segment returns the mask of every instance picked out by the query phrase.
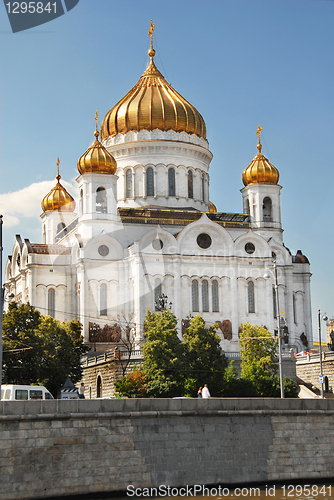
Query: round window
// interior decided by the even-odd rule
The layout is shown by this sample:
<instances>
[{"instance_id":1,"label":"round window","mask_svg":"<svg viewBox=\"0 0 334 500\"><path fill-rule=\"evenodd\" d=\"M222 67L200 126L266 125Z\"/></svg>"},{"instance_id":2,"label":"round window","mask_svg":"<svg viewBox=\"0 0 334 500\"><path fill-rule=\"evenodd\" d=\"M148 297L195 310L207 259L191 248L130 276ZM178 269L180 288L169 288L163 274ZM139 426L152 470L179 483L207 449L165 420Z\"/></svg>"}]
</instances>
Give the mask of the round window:
<instances>
[{"instance_id":1,"label":"round window","mask_svg":"<svg viewBox=\"0 0 334 500\"><path fill-rule=\"evenodd\" d=\"M197 243L199 247L203 249L207 249L211 246L212 242L212 241L211 237L207 234L205 233L201 233L197 238Z\"/></svg>"},{"instance_id":2,"label":"round window","mask_svg":"<svg viewBox=\"0 0 334 500\"><path fill-rule=\"evenodd\" d=\"M152 243L153 248L158 251L159 249L160 251L163 247L163 241L160 239L157 238L153 240Z\"/></svg>"},{"instance_id":3,"label":"round window","mask_svg":"<svg viewBox=\"0 0 334 500\"><path fill-rule=\"evenodd\" d=\"M99 245L98 252L99 254L104 257L108 255L109 253L109 248L105 245L101 245L100 247Z\"/></svg>"},{"instance_id":4,"label":"round window","mask_svg":"<svg viewBox=\"0 0 334 500\"><path fill-rule=\"evenodd\" d=\"M246 243L245 247L245 251L249 254L253 254L255 251L255 247L253 243L247 242L249 243Z\"/></svg>"}]
</instances>

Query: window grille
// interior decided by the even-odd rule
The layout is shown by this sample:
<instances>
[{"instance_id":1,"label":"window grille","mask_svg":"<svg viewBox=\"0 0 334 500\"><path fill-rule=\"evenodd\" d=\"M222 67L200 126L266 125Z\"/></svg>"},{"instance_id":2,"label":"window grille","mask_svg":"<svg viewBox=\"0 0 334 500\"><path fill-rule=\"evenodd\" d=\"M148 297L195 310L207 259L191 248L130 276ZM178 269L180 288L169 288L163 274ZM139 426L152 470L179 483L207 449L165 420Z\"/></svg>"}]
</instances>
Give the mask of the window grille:
<instances>
[{"instance_id":1,"label":"window grille","mask_svg":"<svg viewBox=\"0 0 334 500\"><path fill-rule=\"evenodd\" d=\"M255 306L254 287L254 283L250 281L248 284L248 312L251 313L255 313Z\"/></svg>"},{"instance_id":2,"label":"window grille","mask_svg":"<svg viewBox=\"0 0 334 500\"><path fill-rule=\"evenodd\" d=\"M126 198L131 198L132 196L132 172L129 168L126 172Z\"/></svg>"},{"instance_id":3,"label":"window grille","mask_svg":"<svg viewBox=\"0 0 334 500\"><path fill-rule=\"evenodd\" d=\"M209 310L209 306L208 287L208 281L206 280L205 279L202 283L202 308L203 312L208 312Z\"/></svg>"},{"instance_id":4,"label":"window grille","mask_svg":"<svg viewBox=\"0 0 334 500\"><path fill-rule=\"evenodd\" d=\"M199 306L198 287L198 282L195 280L193 280L192 283L192 308L193 312L199 312Z\"/></svg>"},{"instance_id":5,"label":"window grille","mask_svg":"<svg viewBox=\"0 0 334 500\"><path fill-rule=\"evenodd\" d=\"M102 284L100 288L100 316L107 316L107 286L106 284Z\"/></svg>"},{"instance_id":6,"label":"window grille","mask_svg":"<svg viewBox=\"0 0 334 500\"><path fill-rule=\"evenodd\" d=\"M188 198L193 198L193 174L191 170L189 170L188 173Z\"/></svg>"},{"instance_id":7,"label":"window grille","mask_svg":"<svg viewBox=\"0 0 334 500\"><path fill-rule=\"evenodd\" d=\"M149 167L146 172L146 195L149 196L154 196L154 173L152 168L150 167Z\"/></svg>"},{"instance_id":8,"label":"window grille","mask_svg":"<svg viewBox=\"0 0 334 500\"><path fill-rule=\"evenodd\" d=\"M172 168L171 167L168 171L168 190L169 196L175 196L175 170Z\"/></svg>"},{"instance_id":9,"label":"window grille","mask_svg":"<svg viewBox=\"0 0 334 500\"><path fill-rule=\"evenodd\" d=\"M212 283L212 308L213 312L219 312L219 297L218 292L219 288L218 287L218 281L216 280L215 279Z\"/></svg>"},{"instance_id":10,"label":"window grille","mask_svg":"<svg viewBox=\"0 0 334 500\"><path fill-rule=\"evenodd\" d=\"M48 292L48 315L55 317L55 290L53 289L49 289Z\"/></svg>"}]
</instances>

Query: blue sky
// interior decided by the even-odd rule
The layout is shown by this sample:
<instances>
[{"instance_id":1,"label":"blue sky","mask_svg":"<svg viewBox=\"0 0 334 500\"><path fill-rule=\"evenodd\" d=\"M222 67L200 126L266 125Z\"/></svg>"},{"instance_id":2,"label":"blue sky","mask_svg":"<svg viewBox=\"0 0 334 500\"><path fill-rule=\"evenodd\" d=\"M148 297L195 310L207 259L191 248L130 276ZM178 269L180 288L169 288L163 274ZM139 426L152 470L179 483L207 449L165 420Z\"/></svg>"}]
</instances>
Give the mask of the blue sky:
<instances>
[{"instance_id":1,"label":"blue sky","mask_svg":"<svg viewBox=\"0 0 334 500\"><path fill-rule=\"evenodd\" d=\"M62 179L72 195L76 195L72 185L77 174L76 162L93 140L95 109L99 114L99 124L107 112L136 82L146 67L149 44L148 30L151 17L155 25L156 64L169 82L200 111L206 122L208 139L214 156L210 170L210 198L221 212L242 212L241 173L257 152L256 126L261 123L263 153L280 171L282 217L285 244L294 253L300 248L311 261L313 330L317 338L316 314L318 307L334 318L333 289L334 283L333 248L334 244L332 186L334 147L333 135L334 125L333 95L334 69L334 1L328 0L171 0L167 2L139 0L81 0L69 13L51 22L24 32L12 34L4 5L0 10L1 68L0 114L1 118L0 211L4 213L4 261L11 252L16 233L35 242L41 242L40 201L54 183L58 155Z\"/></svg>"}]
</instances>

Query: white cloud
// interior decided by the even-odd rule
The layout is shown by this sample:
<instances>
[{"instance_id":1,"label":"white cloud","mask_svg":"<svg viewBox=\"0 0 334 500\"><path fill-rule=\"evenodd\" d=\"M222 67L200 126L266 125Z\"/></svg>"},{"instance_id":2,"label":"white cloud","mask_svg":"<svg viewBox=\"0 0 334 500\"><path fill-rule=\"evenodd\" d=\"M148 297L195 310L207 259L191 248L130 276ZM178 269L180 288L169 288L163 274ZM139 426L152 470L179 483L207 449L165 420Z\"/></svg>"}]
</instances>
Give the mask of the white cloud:
<instances>
[{"instance_id":1,"label":"white cloud","mask_svg":"<svg viewBox=\"0 0 334 500\"><path fill-rule=\"evenodd\" d=\"M57 181L53 180L51 181L43 181L38 183L34 183L18 191L0 194L0 212L4 217L4 221L7 227L13 227L19 225L21 218L34 217L39 217L42 211L41 206L41 202L44 197L55 185ZM77 187L68 182L61 180L61 183L70 194L74 197L73 194L76 193Z\"/></svg>"}]
</instances>

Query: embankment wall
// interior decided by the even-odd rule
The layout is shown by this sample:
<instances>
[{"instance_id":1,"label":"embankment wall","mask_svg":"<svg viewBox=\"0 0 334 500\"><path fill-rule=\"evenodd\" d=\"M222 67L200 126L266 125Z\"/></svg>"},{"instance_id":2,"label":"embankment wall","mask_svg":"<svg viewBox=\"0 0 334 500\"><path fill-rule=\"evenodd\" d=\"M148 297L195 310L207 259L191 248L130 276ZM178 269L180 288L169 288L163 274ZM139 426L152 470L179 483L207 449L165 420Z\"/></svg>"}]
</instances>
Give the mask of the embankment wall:
<instances>
[{"instance_id":1,"label":"embankment wall","mask_svg":"<svg viewBox=\"0 0 334 500\"><path fill-rule=\"evenodd\" d=\"M72 400L12 402L0 402L0 499L4 500L42 498L102 492L125 491L130 484L136 487L178 486L198 484L237 484L256 482L325 479L333 478L334 472L334 431L333 426L334 400L231 399L213 399L208 400L184 399Z\"/></svg>"}]
</instances>

